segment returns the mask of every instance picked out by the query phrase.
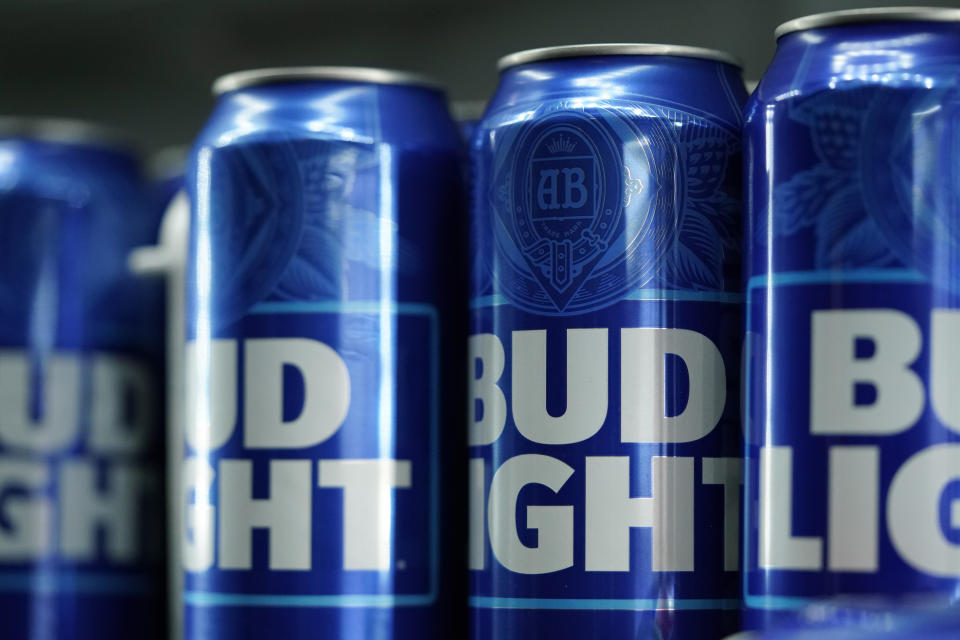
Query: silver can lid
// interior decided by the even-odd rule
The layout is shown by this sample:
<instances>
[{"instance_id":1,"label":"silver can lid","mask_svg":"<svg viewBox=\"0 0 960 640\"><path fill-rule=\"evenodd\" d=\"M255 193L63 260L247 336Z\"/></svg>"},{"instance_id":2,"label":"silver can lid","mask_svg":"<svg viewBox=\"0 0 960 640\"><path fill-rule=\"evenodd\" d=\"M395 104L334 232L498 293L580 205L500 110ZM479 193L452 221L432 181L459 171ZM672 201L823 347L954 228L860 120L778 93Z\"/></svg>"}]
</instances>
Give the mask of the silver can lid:
<instances>
[{"instance_id":1,"label":"silver can lid","mask_svg":"<svg viewBox=\"0 0 960 640\"><path fill-rule=\"evenodd\" d=\"M341 66L305 66L303 67L284 67L247 70L230 73L216 79L212 86L212 91L215 96L240 89L259 85L290 82L329 81L354 82L362 83L417 86L442 91L444 87L428 76L417 73L376 68Z\"/></svg>"},{"instance_id":2,"label":"silver can lid","mask_svg":"<svg viewBox=\"0 0 960 640\"><path fill-rule=\"evenodd\" d=\"M0 116L0 138L22 138L64 144L103 147L135 155L138 153L137 145L129 138L118 131L104 125L73 119L49 117L13 116Z\"/></svg>"},{"instance_id":3,"label":"silver can lid","mask_svg":"<svg viewBox=\"0 0 960 640\"><path fill-rule=\"evenodd\" d=\"M587 44L547 47L519 51L503 57L499 60L497 65L499 72L520 65L552 59L600 56L665 56L695 58L722 62L739 68L743 66L738 58L723 51L692 46L639 43L605 43L601 44Z\"/></svg>"},{"instance_id":4,"label":"silver can lid","mask_svg":"<svg viewBox=\"0 0 960 640\"><path fill-rule=\"evenodd\" d=\"M775 35L777 39L790 33L819 28L861 23L906 21L915 22L919 21L934 22L960 22L960 9L940 7L891 7L887 8L874 8L843 10L810 15L787 21L776 28Z\"/></svg>"}]
</instances>

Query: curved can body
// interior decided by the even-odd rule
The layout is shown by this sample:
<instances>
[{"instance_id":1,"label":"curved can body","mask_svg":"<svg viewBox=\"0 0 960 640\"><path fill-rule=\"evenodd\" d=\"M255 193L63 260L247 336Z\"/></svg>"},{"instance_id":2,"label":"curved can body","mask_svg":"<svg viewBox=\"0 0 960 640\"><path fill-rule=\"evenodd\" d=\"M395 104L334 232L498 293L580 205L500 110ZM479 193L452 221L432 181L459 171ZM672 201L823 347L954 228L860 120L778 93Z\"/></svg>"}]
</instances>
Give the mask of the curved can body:
<instances>
[{"instance_id":1,"label":"curved can body","mask_svg":"<svg viewBox=\"0 0 960 640\"><path fill-rule=\"evenodd\" d=\"M956 503L960 486L960 406L956 389L960 376L960 103L960 24L919 20L826 26L781 36L774 61L747 106L745 141L748 221L746 379L747 462L744 590L751 626L765 627L818 599L838 595L901 595L955 598L960 581L960 547Z\"/></svg>"},{"instance_id":2,"label":"curved can body","mask_svg":"<svg viewBox=\"0 0 960 640\"><path fill-rule=\"evenodd\" d=\"M920 602L894 598L874 598L868 601L828 601L808 606L796 615L765 631L742 632L726 640L914 640L918 638L937 640L957 638L957 630L960 626L960 613L955 606L946 606L943 601Z\"/></svg>"},{"instance_id":3,"label":"curved can body","mask_svg":"<svg viewBox=\"0 0 960 640\"><path fill-rule=\"evenodd\" d=\"M465 282L459 282L465 200L461 183L461 143L440 91L422 86L305 78L237 88L222 94L190 154L185 184L191 203L191 234L187 272L186 419L183 548L186 638L428 638L455 637L464 597L460 544L465 479L460 481L455 424L462 419L462 346L465 333Z\"/></svg>"},{"instance_id":4,"label":"curved can body","mask_svg":"<svg viewBox=\"0 0 960 640\"><path fill-rule=\"evenodd\" d=\"M164 519L162 515L163 334L161 289L154 283L140 281L126 271L127 252L155 237L159 219L149 214L138 160L127 152L89 142L65 142L5 133L0 136L0 478L0 619L6 637L30 639L163 638L165 629L163 562Z\"/></svg>"},{"instance_id":5,"label":"curved can body","mask_svg":"<svg viewBox=\"0 0 960 640\"><path fill-rule=\"evenodd\" d=\"M507 69L473 140L472 259L469 420L471 617L473 638L718 638L736 629L741 436L737 421L741 308L740 275L740 117L745 91L736 66L715 60L657 55L586 55L524 62Z\"/></svg>"}]
</instances>

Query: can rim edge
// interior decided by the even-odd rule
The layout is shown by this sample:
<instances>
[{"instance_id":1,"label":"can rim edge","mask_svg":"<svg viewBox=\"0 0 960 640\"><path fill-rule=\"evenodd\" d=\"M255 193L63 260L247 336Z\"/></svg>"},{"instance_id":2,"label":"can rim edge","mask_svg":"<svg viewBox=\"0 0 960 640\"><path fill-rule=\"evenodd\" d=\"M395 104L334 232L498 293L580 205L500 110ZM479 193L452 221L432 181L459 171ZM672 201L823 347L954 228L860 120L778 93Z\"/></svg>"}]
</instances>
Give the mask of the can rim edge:
<instances>
[{"instance_id":1,"label":"can rim edge","mask_svg":"<svg viewBox=\"0 0 960 640\"><path fill-rule=\"evenodd\" d=\"M349 81L373 84L414 86L432 89L443 92L444 88L440 83L429 76L415 72L369 67L339 66L299 66L295 67L274 67L251 69L232 72L218 77L212 84L212 95L217 96L248 87L285 82L328 81Z\"/></svg>"},{"instance_id":2,"label":"can rim edge","mask_svg":"<svg viewBox=\"0 0 960 640\"><path fill-rule=\"evenodd\" d=\"M646 43L597 43L591 44L563 45L528 49L512 53L500 58L497 64L498 71L502 72L513 67L534 62L556 59L595 56L666 56L702 59L721 62L742 69L743 65L740 59L733 55L721 50L685 45Z\"/></svg>"},{"instance_id":3,"label":"can rim edge","mask_svg":"<svg viewBox=\"0 0 960 640\"><path fill-rule=\"evenodd\" d=\"M960 22L960 9L949 7L887 7L839 10L814 14L792 19L781 24L774 31L775 40L787 34L819 28L853 24L865 24L873 22L893 22L897 21L920 22Z\"/></svg>"}]
</instances>

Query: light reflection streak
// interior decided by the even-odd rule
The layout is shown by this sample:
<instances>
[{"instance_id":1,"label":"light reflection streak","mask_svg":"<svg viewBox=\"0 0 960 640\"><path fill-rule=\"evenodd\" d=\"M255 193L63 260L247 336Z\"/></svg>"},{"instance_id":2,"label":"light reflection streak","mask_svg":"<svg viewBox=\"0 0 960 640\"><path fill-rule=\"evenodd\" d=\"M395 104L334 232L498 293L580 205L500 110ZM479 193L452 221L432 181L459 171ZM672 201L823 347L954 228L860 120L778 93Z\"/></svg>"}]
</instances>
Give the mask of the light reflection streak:
<instances>
[{"instance_id":1,"label":"light reflection streak","mask_svg":"<svg viewBox=\"0 0 960 640\"><path fill-rule=\"evenodd\" d=\"M212 371L211 352L212 343L211 320L211 286L212 274L210 202L211 198L211 170L212 148L203 146L198 153L197 164L196 235L197 239L196 260L196 309L195 352L196 388L187 392L196 394L197 401L193 403L194 413L192 417L196 455L202 463L197 468L209 468L209 458L211 451L211 375ZM211 524L211 518L193 518L195 540L213 540L213 532L207 530ZM209 492L197 492L193 499L197 513L204 513L212 508Z\"/></svg>"},{"instance_id":2,"label":"light reflection streak","mask_svg":"<svg viewBox=\"0 0 960 640\"><path fill-rule=\"evenodd\" d=\"M274 107L274 103L248 94L239 94L232 97L232 103L240 108L233 119L235 127L221 135L217 140L218 145L227 145L241 137L259 129L261 125L256 121L256 117L263 113L271 111Z\"/></svg>"},{"instance_id":3,"label":"light reflection streak","mask_svg":"<svg viewBox=\"0 0 960 640\"><path fill-rule=\"evenodd\" d=\"M765 172L767 180L766 227L766 263L764 271L768 274L765 293L766 298L764 335L765 345L764 374L764 399L763 438L759 443L763 446L773 446L773 438L774 374L772 353L774 348L774 291L772 275L774 269L773 254L775 222L773 218L774 204L774 131L775 105L768 105L765 115ZM767 535L766 539L759 540L758 549L769 548L772 543L769 537L769 527L758 527ZM768 491L764 497L768 504L761 506L760 514L770 513L773 497ZM760 478L760 486L772 487L772 477ZM752 442L752 434L747 433L748 442ZM765 470L769 475L770 465Z\"/></svg>"},{"instance_id":4,"label":"light reflection streak","mask_svg":"<svg viewBox=\"0 0 960 640\"><path fill-rule=\"evenodd\" d=\"M381 222L378 235L379 247L379 350L380 374L378 394L378 449L380 457L395 457L394 429L396 424L395 343L395 279L397 271L393 268L396 250L394 237L397 229L393 188L392 149L389 145L381 143L379 147L380 194L379 213ZM393 490L387 488L378 495L377 509L382 522L390 522L395 534L395 520L393 510ZM382 593L393 593L393 572L381 572L380 577L380 588ZM389 548L379 550L384 556L393 552L390 535L384 542ZM384 224L387 220L394 224Z\"/></svg>"}]
</instances>

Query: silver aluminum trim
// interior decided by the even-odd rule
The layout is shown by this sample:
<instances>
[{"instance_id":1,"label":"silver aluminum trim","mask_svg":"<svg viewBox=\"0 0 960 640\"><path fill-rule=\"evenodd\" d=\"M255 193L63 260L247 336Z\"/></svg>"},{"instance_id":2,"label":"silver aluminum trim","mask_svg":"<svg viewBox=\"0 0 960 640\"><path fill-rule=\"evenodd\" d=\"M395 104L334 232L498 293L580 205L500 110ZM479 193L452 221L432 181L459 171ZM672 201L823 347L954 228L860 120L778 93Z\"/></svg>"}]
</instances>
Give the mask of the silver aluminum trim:
<instances>
[{"instance_id":1,"label":"silver aluminum trim","mask_svg":"<svg viewBox=\"0 0 960 640\"><path fill-rule=\"evenodd\" d=\"M425 87L442 91L442 86L430 77L417 73L376 68L343 66L307 66L303 67L283 67L256 69L233 72L220 77L212 84L212 93L216 96L229 92L253 86L284 82L323 81L341 81L380 84L403 85Z\"/></svg>"},{"instance_id":2,"label":"silver aluminum trim","mask_svg":"<svg viewBox=\"0 0 960 640\"><path fill-rule=\"evenodd\" d=\"M848 24L903 21L952 22L960 22L960 9L941 7L891 7L844 10L814 14L790 20L777 27L774 32L776 40L787 34L800 31Z\"/></svg>"},{"instance_id":3,"label":"silver aluminum trim","mask_svg":"<svg viewBox=\"0 0 960 640\"><path fill-rule=\"evenodd\" d=\"M731 54L717 50L692 46L640 43L605 43L603 44L585 44L547 47L525 50L506 55L499 60L497 65L499 72L515 66L546 60L575 57L639 55L644 56L665 56L695 58L722 62L739 68L743 66L740 60Z\"/></svg>"}]
</instances>

